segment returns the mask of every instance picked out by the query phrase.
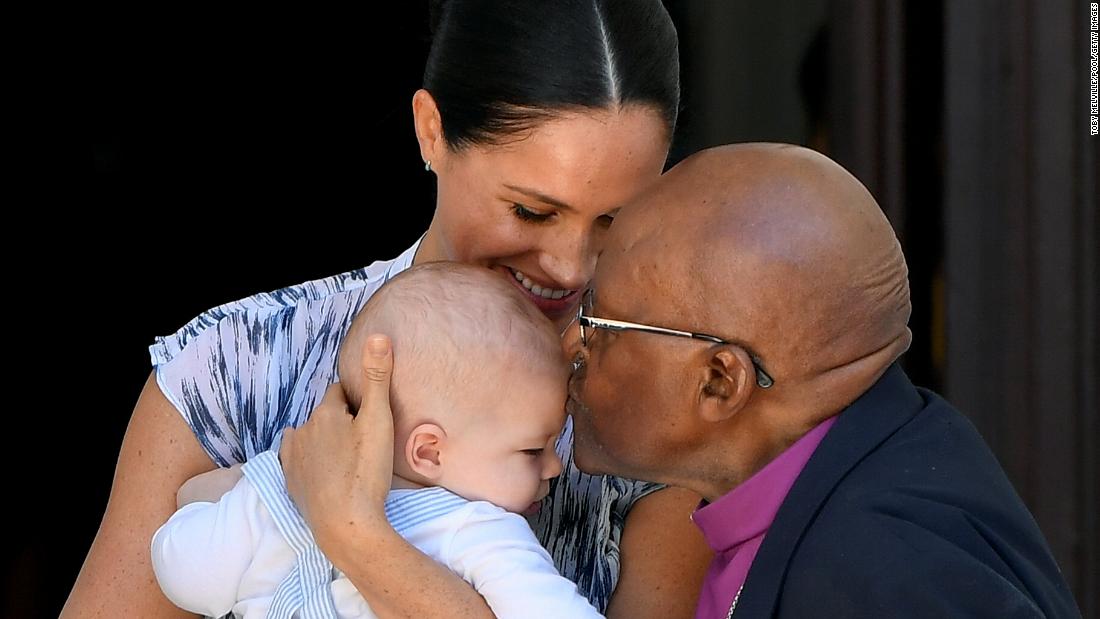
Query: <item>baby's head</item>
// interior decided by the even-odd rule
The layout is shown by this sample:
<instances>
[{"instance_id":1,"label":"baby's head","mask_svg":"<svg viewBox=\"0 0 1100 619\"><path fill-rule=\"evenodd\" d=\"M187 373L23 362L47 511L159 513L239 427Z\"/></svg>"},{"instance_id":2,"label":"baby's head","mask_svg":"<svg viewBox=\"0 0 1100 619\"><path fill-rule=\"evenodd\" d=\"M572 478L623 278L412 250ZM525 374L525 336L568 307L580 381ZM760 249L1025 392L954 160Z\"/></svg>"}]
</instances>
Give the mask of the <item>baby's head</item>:
<instances>
[{"instance_id":1,"label":"baby's head","mask_svg":"<svg viewBox=\"0 0 1100 619\"><path fill-rule=\"evenodd\" d=\"M487 268L440 262L412 267L381 287L353 321L339 354L339 375L350 405L357 410L362 394L361 354L368 335L379 332L391 337L394 359L390 398L395 428L394 476L420 485L441 486L469 500L486 500L515 513L525 511L547 493L548 479L559 474L562 465L553 448L564 421L567 372L558 337L550 321L516 289Z\"/></svg>"}]
</instances>

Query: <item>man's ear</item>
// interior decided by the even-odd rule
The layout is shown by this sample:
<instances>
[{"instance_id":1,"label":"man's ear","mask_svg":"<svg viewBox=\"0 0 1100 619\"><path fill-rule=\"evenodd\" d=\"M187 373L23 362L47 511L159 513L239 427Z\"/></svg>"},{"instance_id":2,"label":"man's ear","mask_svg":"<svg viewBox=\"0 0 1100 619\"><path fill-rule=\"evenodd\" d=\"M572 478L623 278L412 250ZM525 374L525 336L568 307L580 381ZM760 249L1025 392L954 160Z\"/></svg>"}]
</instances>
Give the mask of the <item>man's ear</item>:
<instances>
[{"instance_id":1,"label":"man's ear","mask_svg":"<svg viewBox=\"0 0 1100 619\"><path fill-rule=\"evenodd\" d=\"M412 471L430 481L436 481L442 476L442 453L446 440L446 432L438 425L431 423L423 423L414 428L410 434L405 446L405 459Z\"/></svg>"},{"instance_id":2,"label":"man's ear","mask_svg":"<svg viewBox=\"0 0 1100 619\"><path fill-rule=\"evenodd\" d=\"M754 366L748 353L740 346L731 344L721 346L708 359L699 397L700 416L706 421L717 422L732 418L746 405L756 386Z\"/></svg>"},{"instance_id":3,"label":"man's ear","mask_svg":"<svg viewBox=\"0 0 1100 619\"><path fill-rule=\"evenodd\" d=\"M414 122L414 128L419 145L422 161L431 162L432 168L437 170L444 164L442 160L447 149L440 112L432 95L427 90L421 89L414 94L412 103Z\"/></svg>"}]
</instances>

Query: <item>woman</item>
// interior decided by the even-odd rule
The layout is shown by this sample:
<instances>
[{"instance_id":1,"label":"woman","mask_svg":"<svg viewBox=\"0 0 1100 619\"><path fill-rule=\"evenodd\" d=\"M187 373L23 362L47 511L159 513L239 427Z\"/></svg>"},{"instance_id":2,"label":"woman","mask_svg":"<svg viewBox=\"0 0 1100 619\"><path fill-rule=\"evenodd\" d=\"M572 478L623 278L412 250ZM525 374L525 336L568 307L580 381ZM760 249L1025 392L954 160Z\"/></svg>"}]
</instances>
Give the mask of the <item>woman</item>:
<instances>
[{"instance_id":1,"label":"woman","mask_svg":"<svg viewBox=\"0 0 1100 619\"><path fill-rule=\"evenodd\" d=\"M336 350L353 316L376 288L410 264L445 259L487 266L516 285L547 315L564 325L575 308L617 209L661 173L675 124L679 100L676 33L659 0L551 2L452 0L434 9L434 37L422 88L413 97L414 124L425 168L437 176L438 196L434 218L424 237L395 260L212 308L151 348L155 368L139 399L125 437L106 514L62 616L91 616L123 609L140 617L181 615L159 594L149 566L148 545L153 531L173 512L175 490L191 476L244 460L268 447L276 431L303 423L335 379ZM687 493L611 478L589 477L572 468L562 476L535 529L561 569L598 607L623 616L689 616L707 557L687 517L695 501ZM332 436L311 423L289 440L295 451L283 456L290 486L321 546L379 611L431 617L445 604L448 616L487 616L487 609L468 586L400 541L338 518L349 511L348 480L355 486L355 461L333 459ZM326 399L328 410L343 404Z\"/></svg>"}]
</instances>

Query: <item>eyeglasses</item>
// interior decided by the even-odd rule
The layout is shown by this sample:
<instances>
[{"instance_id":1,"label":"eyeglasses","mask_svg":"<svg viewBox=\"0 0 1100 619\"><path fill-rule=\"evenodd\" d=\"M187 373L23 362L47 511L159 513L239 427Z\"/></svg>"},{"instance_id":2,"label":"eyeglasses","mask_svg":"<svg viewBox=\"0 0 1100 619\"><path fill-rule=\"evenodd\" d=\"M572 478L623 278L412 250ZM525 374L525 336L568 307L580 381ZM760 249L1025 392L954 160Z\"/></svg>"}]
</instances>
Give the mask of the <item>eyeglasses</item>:
<instances>
[{"instance_id":1,"label":"eyeglasses","mask_svg":"<svg viewBox=\"0 0 1100 619\"><path fill-rule=\"evenodd\" d=\"M592 316L593 298L593 290L586 291L578 308L576 319L579 329L582 346L587 349L589 335L585 328L619 331L635 330L644 332L697 339L717 344L736 344L726 340L710 335L624 321L600 318ZM757 385L764 389L769 388L775 383L770 376L762 367L758 358L754 354L748 353L755 371Z\"/></svg>"}]
</instances>

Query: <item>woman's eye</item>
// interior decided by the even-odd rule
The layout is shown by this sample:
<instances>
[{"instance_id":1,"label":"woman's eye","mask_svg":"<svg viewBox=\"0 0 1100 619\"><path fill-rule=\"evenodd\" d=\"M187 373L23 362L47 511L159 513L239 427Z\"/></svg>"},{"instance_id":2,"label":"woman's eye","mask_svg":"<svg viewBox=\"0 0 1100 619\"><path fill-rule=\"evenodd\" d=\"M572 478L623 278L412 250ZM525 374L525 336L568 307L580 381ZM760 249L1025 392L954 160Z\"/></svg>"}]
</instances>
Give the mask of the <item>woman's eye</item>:
<instances>
[{"instance_id":1,"label":"woman's eye","mask_svg":"<svg viewBox=\"0 0 1100 619\"><path fill-rule=\"evenodd\" d=\"M526 449L521 451L526 455L534 457L541 456L544 450L542 447L537 449Z\"/></svg>"},{"instance_id":2,"label":"woman's eye","mask_svg":"<svg viewBox=\"0 0 1100 619\"><path fill-rule=\"evenodd\" d=\"M616 216L612 214L606 214L599 217L598 220L602 225L606 226L610 226L613 222Z\"/></svg>"},{"instance_id":3,"label":"woman's eye","mask_svg":"<svg viewBox=\"0 0 1100 619\"><path fill-rule=\"evenodd\" d=\"M541 223L546 221L553 215L549 213L540 213L529 209L517 203L513 203L512 209L516 217L524 221L536 223Z\"/></svg>"}]
</instances>

